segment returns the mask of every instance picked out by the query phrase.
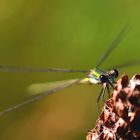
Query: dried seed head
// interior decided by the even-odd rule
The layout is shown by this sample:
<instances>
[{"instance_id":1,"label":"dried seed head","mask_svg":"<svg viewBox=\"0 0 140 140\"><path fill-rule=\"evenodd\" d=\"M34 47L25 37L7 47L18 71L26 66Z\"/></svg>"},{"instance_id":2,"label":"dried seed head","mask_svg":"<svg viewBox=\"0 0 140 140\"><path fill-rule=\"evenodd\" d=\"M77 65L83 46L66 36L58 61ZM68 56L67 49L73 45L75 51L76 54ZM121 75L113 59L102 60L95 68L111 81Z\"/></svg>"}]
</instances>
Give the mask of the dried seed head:
<instances>
[{"instance_id":1,"label":"dried seed head","mask_svg":"<svg viewBox=\"0 0 140 140\"><path fill-rule=\"evenodd\" d=\"M128 77L127 75L124 75L118 80L113 92L112 93L111 98L106 101L102 111L97 121L96 120L96 125L94 129L91 130L88 134L86 138L86 140L140 140L140 75L136 74L129 82Z\"/></svg>"}]
</instances>

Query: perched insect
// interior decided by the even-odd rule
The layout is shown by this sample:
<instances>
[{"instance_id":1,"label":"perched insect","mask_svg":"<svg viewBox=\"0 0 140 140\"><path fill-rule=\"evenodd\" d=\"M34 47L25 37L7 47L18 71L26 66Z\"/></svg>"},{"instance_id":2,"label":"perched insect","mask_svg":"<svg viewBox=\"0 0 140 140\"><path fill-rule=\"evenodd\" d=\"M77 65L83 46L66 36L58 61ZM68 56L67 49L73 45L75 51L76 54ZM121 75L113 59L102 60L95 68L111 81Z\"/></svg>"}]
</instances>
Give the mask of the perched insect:
<instances>
[{"instance_id":1,"label":"perched insect","mask_svg":"<svg viewBox=\"0 0 140 140\"><path fill-rule=\"evenodd\" d=\"M42 88L44 88L44 91L38 91L38 88L37 88L39 85L34 84L30 86L30 88L36 88L36 92L41 92L41 93L29 99L9 108L4 110L0 112L0 115L2 115L8 112L12 111L25 105L41 99L49 94L53 93L70 86L81 84L98 84L102 85L102 89L99 95L97 101L97 105L99 101L99 100L103 98L106 91L110 94L110 88L114 88L115 80L118 76L119 74L118 70L113 68L113 69L106 71L103 70L99 68L100 66L103 62L113 50L114 49L115 49L128 32L130 28L129 29L127 24L121 31L114 39L106 50L101 57L95 66L96 67L88 71L86 70L72 70L68 69L52 68L28 68L30 67L23 68L8 66L0 65L0 71L9 72L58 72L77 73L75 72L83 73L87 73L89 74L85 77L87 78L80 79L76 79L61 81L50 83L48 83L48 85L50 84L52 85L52 89L46 88L49 87L47 84L41 84ZM121 68L133 65L139 64L139 61L136 61L132 63L126 63L118 66L115 68Z\"/></svg>"}]
</instances>

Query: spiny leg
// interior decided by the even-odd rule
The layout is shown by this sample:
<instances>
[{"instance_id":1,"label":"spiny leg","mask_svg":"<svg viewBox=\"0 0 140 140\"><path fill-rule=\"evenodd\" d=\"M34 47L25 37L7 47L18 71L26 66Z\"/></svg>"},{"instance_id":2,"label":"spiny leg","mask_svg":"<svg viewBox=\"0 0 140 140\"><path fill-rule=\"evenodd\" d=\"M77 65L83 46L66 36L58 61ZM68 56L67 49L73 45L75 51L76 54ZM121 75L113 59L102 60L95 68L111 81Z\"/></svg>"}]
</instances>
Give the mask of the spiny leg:
<instances>
[{"instance_id":1,"label":"spiny leg","mask_svg":"<svg viewBox=\"0 0 140 140\"><path fill-rule=\"evenodd\" d=\"M96 106L98 114L99 114L99 101L101 97L103 91L103 87L102 90L101 90L96 102Z\"/></svg>"},{"instance_id":2,"label":"spiny leg","mask_svg":"<svg viewBox=\"0 0 140 140\"><path fill-rule=\"evenodd\" d=\"M104 84L102 89L97 99L96 105L98 113L99 115L99 104L100 98L101 100L104 96L106 89L106 84Z\"/></svg>"},{"instance_id":3,"label":"spiny leg","mask_svg":"<svg viewBox=\"0 0 140 140\"><path fill-rule=\"evenodd\" d=\"M108 98L110 98L110 94L111 94L108 83L106 86L108 94Z\"/></svg>"},{"instance_id":4,"label":"spiny leg","mask_svg":"<svg viewBox=\"0 0 140 140\"><path fill-rule=\"evenodd\" d=\"M101 96L101 100L105 102L105 93L107 88L107 84L105 82L103 85L104 89L103 87L104 90Z\"/></svg>"}]
</instances>

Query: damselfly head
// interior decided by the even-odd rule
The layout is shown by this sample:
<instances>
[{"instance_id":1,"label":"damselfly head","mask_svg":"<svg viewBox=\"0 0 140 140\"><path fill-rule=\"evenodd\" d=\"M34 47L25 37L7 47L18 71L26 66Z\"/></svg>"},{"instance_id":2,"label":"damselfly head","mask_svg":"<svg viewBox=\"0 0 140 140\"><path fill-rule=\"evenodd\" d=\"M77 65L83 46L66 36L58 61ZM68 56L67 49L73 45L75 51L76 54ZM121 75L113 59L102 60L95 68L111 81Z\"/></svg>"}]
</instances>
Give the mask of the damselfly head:
<instances>
[{"instance_id":1,"label":"damselfly head","mask_svg":"<svg viewBox=\"0 0 140 140\"><path fill-rule=\"evenodd\" d=\"M102 84L107 82L107 77L105 75L101 75L100 74L99 79Z\"/></svg>"},{"instance_id":2,"label":"damselfly head","mask_svg":"<svg viewBox=\"0 0 140 140\"><path fill-rule=\"evenodd\" d=\"M110 76L117 78L119 74L118 70L116 69L112 69L114 70L109 71L108 75L109 73L109 77Z\"/></svg>"},{"instance_id":3,"label":"damselfly head","mask_svg":"<svg viewBox=\"0 0 140 140\"><path fill-rule=\"evenodd\" d=\"M108 82L112 84L115 83L115 78L117 78L119 74L118 70L116 69L114 69L108 72L106 73L108 74L101 74L99 77L99 79L102 84Z\"/></svg>"}]
</instances>

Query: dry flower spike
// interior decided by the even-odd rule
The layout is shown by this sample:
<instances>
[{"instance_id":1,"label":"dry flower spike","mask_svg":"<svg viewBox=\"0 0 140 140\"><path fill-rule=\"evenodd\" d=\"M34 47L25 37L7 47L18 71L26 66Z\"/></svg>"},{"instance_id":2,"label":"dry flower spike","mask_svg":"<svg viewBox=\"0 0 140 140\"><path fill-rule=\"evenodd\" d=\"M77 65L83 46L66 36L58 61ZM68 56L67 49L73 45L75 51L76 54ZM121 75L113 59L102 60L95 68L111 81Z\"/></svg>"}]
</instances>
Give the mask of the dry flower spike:
<instances>
[{"instance_id":1,"label":"dry flower spike","mask_svg":"<svg viewBox=\"0 0 140 140\"><path fill-rule=\"evenodd\" d=\"M86 140L140 140L140 75L136 74L129 82L128 75L124 75L118 80L113 92L112 93L111 98L106 101L102 111L97 121L96 120L96 124L95 128L88 132L88 134L86 138Z\"/></svg>"}]
</instances>

